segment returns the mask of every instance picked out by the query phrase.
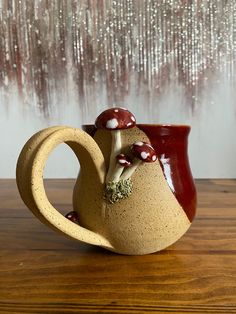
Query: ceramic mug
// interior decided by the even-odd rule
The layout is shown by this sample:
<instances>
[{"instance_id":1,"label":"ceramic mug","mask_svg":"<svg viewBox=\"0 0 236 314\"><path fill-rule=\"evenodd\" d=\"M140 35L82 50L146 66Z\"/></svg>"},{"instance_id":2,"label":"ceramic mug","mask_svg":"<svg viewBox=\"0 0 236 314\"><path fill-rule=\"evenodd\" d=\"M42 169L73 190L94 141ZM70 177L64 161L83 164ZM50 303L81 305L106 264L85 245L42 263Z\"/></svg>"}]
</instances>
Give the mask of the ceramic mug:
<instances>
[{"instance_id":1,"label":"ceramic mug","mask_svg":"<svg viewBox=\"0 0 236 314\"><path fill-rule=\"evenodd\" d=\"M39 132L32 136L23 148L18 160L16 177L19 191L23 200L30 210L44 223L56 230L74 239L102 247L114 252L131 255L138 255L151 253L162 250L175 242L188 230L195 215L196 203L196 192L188 161L187 145L190 126L137 124L133 127L122 131L120 136L121 150L124 154L129 153L131 143L139 142L149 143L156 149L158 159L155 163L142 162L132 175L132 193L126 198L113 203L104 198L104 189L112 146L112 136L110 131L96 128L90 125L84 126L84 130L63 126L50 127ZM73 191L73 203L74 211L78 213L79 224L70 221L55 209L49 201L45 192L43 180L43 170L48 157L55 147L62 143L66 143L75 153L80 163L80 172Z\"/></svg>"}]
</instances>

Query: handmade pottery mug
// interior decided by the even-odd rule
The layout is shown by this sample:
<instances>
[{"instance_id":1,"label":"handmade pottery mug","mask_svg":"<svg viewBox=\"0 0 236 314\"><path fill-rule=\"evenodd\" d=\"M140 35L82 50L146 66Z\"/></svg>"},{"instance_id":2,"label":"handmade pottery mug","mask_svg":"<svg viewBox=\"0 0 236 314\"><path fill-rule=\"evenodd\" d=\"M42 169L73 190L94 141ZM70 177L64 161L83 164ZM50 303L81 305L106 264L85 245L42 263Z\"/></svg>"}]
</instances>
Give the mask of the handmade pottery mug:
<instances>
[{"instance_id":1,"label":"handmade pottery mug","mask_svg":"<svg viewBox=\"0 0 236 314\"><path fill-rule=\"evenodd\" d=\"M32 136L23 148L18 160L16 177L19 191L23 200L28 207L42 222L74 239L102 247L121 254L136 255L152 253L163 249L174 243L188 230L195 215L196 203L196 192L188 161L187 147L188 137L190 126L134 124L121 130L115 118L111 118L102 129L102 123L97 120L96 127L91 125L83 126L84 130L63 126L50 127L39 132ZM66 143L75 153L80 163L80 172L73 191L73 208L78 217L78 223L69 220L56 210L49 201L44 188L43 177L43 170L48 157L52 150L61 143ZM125 155L127 160L118 164L118 157L110 175L111 180L107 180L108 170L113 162L111 156L115 156L114 153L122 159ZM105 188L111 187L110 182L116 187L116 192L112 194ZM120 191L120 183L128 183L128 188L124 185ZM133 164L128 170L124 164ZM140 157L134 152L135 148L139 151ZM114 135L114 129L119 130L118 134ZM120 108L114 108L113 110L125 110Z\"/></svg>"}]
</instances>

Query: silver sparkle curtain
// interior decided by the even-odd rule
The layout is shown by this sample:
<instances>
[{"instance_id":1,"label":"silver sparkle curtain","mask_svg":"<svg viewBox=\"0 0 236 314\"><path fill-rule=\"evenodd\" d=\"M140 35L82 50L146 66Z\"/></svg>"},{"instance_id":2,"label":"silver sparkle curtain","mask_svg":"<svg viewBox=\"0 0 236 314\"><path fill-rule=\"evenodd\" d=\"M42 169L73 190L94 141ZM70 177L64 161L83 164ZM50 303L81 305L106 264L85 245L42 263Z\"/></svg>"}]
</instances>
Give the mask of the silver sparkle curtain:
<instances>
[{"instance_id":1,"label":"silver sparkle curtain","mask_svg":"<svg viewBox=\"0 0 236 314\"><path fill-rule=\"evenodd\" d=\"M181 85L184 89L185 103L194 109L198 104L202 91L214 75L224 73L230 81L234 82L234 75L236 51L236 0L204 0L200 1L172 0L96 0L83 0L79 1L65 0L43 0L39 1L23 0L1 0L0 5L0 90L5 103L10 104L12 87L16 85L20 103L24 106L33 106L47 116L53 115L53 110L62 100L69 102L74 96L84 118L88 117L90 112L102 102L104 106L125 105L131 94L133 103L143 94L145 101L143 105L151 117L154 107L158 105L158 96L171 85Z\"/></svg>"}]
</instances>

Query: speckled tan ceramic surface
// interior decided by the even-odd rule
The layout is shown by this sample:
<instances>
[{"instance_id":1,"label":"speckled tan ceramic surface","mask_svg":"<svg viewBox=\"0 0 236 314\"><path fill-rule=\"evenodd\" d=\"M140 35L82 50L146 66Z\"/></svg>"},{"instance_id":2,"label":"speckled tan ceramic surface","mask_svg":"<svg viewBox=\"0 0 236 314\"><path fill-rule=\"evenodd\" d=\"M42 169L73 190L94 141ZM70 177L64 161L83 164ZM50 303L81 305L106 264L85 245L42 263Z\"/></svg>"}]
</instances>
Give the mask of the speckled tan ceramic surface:
<instances>
[{"instance_id":1,"label":"speckled tan ceramic surface","mask_svg":"<svg viewBox=\"0 0 236 314\"><path fill-rule=\"evenodd\" d=\"M109 161L111 142L111 136L109 131L100 130L96 132L94 140L86 133L80 130L61 126L46 129L36 134L27 142L20 155L17 166L17 182L21 196L25 203L40 220L55 229L75 239L92 244L101 246L113 251L124 254L147 254L163 249L175 242L186 232L190 225L188 218L171 191L168 185L158 162L141 164L132 176L133 186L133 192L130 197L112 205L103 199L105 175ZM78 157L81 167L81 171L74 190L73 198L74 208L79 214L80 226L63 217L50 203L46 196L43 184L43 169L49 154L56 146L63 142L67 143L73 150ZM122 152L129 153L129 146L136 141L148 141L147 135L136 127L131 129L122 131Z\"/></svg>"},{"instance_id":2,"label":"speckled tan ceramic surface","mask_svg":"<svg viewBox=\"0 0 236 314\"><path fill-rule=\"evenodd\" d=\"M130 197L115 204L107 204L104 217L104 222L110 241L117 251L126 254L144 254L161 250L175 242L186 232L190 225L190 223L184 211L179 204L174 196L167 183L160 166L159 162L153 163L144 163L137 169L132 177L133 185L133 192ZM149 141L145 133L136 127L131 129L122 131L122 140L123 148L122 152L128 153L130 144L136 141ZM94 138L99 145L105 157L106 165L109 162L110 146L104 143L110 141L110 135L108 131L98 130L95 135Z\"/></svg>"},{"instance_id":3,"label":"speckled tan ceramic surface","mask_svg":"<svg viewBox=\"0 0 236 314\"><path fill-rule=\"evenodd\" d=\"M43 170L48 156L53 149L58 145L65 142L74 150L76 154L80 154L80 161L82 170L88 171L88 177L98 182L98 191L100 185L100 194L98 194L101 200L102 194L102 183L104 180L104 160L100 150L91 137L81 130L67 127L52 127L35 134L25 145L18 159L16 175L18 188L22 198L25 203L29 208L42 222L55 229L69 236L78 240L112 249L108 241L100 235L75 224L67 219L56 210L50 203L45 193L43 182ZM96 201L96 196L92 198ZM85 202L83 207L86 208Z\"/></svg>"}]
</instances>

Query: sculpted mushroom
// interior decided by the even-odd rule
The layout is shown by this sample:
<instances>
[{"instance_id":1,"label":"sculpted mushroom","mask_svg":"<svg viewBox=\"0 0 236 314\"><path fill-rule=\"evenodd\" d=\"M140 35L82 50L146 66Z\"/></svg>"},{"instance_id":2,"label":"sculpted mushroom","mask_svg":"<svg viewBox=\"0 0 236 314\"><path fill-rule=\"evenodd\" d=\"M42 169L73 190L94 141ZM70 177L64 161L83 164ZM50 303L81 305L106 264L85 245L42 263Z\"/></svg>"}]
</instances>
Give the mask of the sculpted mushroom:
<instances>
[{"instance_id":1,"label":"sculpted mushroom","mask_svg":"<svg viewBox=\"0 0 236 314\"><path fill-rule=\"evenodd\" d=\"M116 156L116 166L114 171L110 179L112 179L109 181L118 182L120 179L120 177L124 169L130 167L132 163L130 158L127 156L123 154L120 154Z\"/></svg>"},{"instance_id":2,"label":"sculpted mushroom","mask_svg":"<svg viewBox=\"0 0 236 314\"><path fill-rule=\"evenodd\" d=\"M75 223L78 223L78 213L76 211L72 211L68 213L65 215L65 217Z\"/></svg>"},{"instance_id":3,"label":"sculpted mushroom","mask_svg":"<svg viewBox=\"0 0 236 314\"><path fill-rule=\"evenodd\" d=\"M126 180L130 178L139 165L143 162L149 162L147 163L154 162L157 160L157 156L155 151L153 147L149 144L145 142L143 142L139 141L141 142L136 142L131 146L131 150L135 157L133 161L133 163L131 167L124 172L120 179L122 180Z\"/></svg>"},{"instance_id":4,"label":"sculpted mushroom","mask_svg":"<svg viewBox=\"0 0 236 314\"><path fill-rule=\"evenodd\" d=\"M106 110L100 114L97 118L95 122L95 126L99 129L103 129L110 130L111 132L112 139L110 159L108 172L106 178L106 183L111 182L116 163L116 156L120 154L121 146L121 136L120 131L123 129L133 128L136 124L136 120L132 113L126 109L122 108L112 108L107 110Z\"/></svg>"}]
</instances>

